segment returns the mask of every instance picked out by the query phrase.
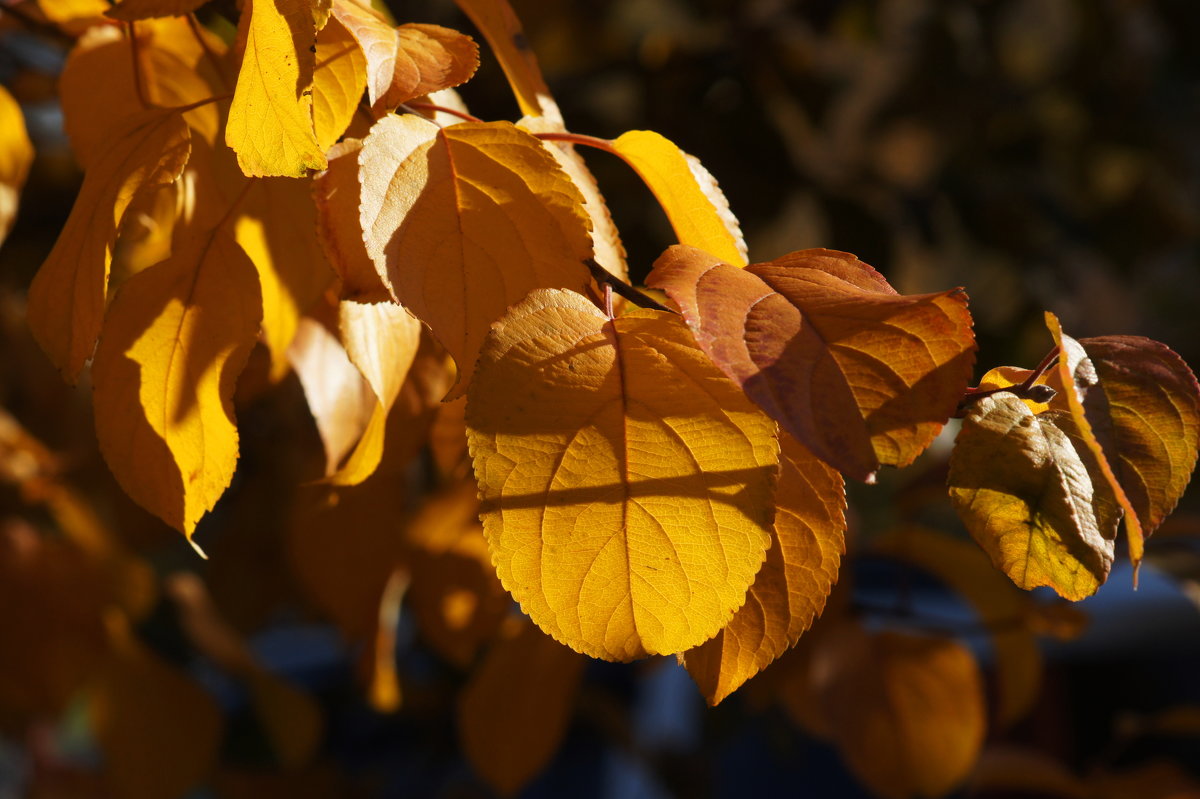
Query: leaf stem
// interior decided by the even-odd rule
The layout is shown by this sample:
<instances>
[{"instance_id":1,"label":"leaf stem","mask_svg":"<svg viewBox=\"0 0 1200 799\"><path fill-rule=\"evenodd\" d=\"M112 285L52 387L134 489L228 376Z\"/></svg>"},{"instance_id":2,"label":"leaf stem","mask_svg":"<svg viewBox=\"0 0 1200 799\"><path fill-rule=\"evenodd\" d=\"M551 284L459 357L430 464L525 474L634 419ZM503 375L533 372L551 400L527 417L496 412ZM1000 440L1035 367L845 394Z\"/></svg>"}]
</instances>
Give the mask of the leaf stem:
<instances>
[{"instance_id":1,"label":"leaf stem","mask_svg":"<svg viewBox=\"0 0 1200 799\"><path fill-rule=\"evenodd\" d=\"M220 60L213 51L200 28L199 23L194 13L189 13L185 17L189 26L190 31L210 62L214 70L226 88L229 88L228 80L222 68Z\"/></svg>"},{"instance_id":2,"label":"leaf stem","mask_svg":"<svg viewBox=\"0 0 1200 799\"><path fill-rule=\"evenodd\" d=\"M448 107L429 103L405 103L400 107L413 111L439 112L448 114L469 122L482 123L484 120L462 111Z\"/></svg>"},{"instance_id":3,"label":"leaf stem","mask_svg":"<svg viewBox=\"0 0 1200 799\"><path fill-rule=\"evenodd\" d=\"M979 387L971 387L966 389L953 418L964 418L970 405L981 398L1004 392L1012 393L1019 398L1043 403L1052 400L1056 392L1048 386L1036 383L1057 361L1059 354L1059 347L1055 345L1023 382L1014 386L984 389Z\"/></svg>"},{"instance_id":4,"label":"leaf stem","mask_svg":"<svg viewBox=\"0 0 1200 799\"><path fill-rule=\"evenodd\" d=\"M606 289L605 301L608 314L612 318L611 299L611 291L640 307L673 313L671 309L659 303L647 295L613 275L601 266L593 259L589 258L583 262L590 272L594 280Z\"/></svg>"},{"instance_id":5,"label":"leaf stem","mask_svg":"<svg viewBox=\"0 0 1200 799\"><path fill-rule=\"evenodd\" d=\"M586 135L567 132L539 132L532 135L544 141L556 141L582 145L590 147L604 151L624 159L620 152L614 147L610 141L600 138Z\"/></svg>"},{"instance_id":6,"label":"leaf stem","mask_svg":"<svg viewBox=\"0 0 1200 799\"><path fill-rule=\"evenodd\" d=\"M133 21L125 22L126 32L130 42L130 47L133 75L133 80L138 99L143 108L147 110L156 107L148 101L145 90L140 59L140 50Z\"/></svg>"},{"instance_id":7,"label":"leaf stem","mask_svg":"<svg viewBox=\"0 0 1200 799\"><path fill-rule=\"evenodd\" d=\"M185 105L166 108L163 110L185 113L200 107L216 102L232 98L232 92L227 94L217 95Z\"/></svg>"}]
</instances>

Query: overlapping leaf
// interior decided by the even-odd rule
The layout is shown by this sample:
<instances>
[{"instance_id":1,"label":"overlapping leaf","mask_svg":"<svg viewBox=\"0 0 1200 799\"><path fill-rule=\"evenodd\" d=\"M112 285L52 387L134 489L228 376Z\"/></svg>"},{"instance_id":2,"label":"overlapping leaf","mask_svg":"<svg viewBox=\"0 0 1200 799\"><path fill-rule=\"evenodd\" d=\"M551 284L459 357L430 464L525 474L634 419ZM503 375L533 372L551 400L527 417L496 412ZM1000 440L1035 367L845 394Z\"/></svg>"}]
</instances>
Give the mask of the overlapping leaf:
<instances>
[{"instance_id":1,"label":"overlapping leaf","mask_svg":"<svg viewBox=\"0 0 1200 799\"><path fill-rule=\"evenodd\" d=\"M591 256L588 220L581 195L536 138L508 123L466 123L443 129L414 115L382 119L367 138L360 153L361 223L367 250L396 300L427 324L459 366L458 394L463 391L489 325L534 288L584 288L589 278L582 261Z\"/></svg>"},{"instance_id":2,"label":"overlapping leaf","mask_svg":"<svg viewBox=\"0 0 1200 799\"><path fill-rule=\"evenodd\" d=\"M50 358L70 381L75 379L92 353L102 323L110 265L118 227L132 199L140 193L175 181L186 164L190 150L190 132L177 112L153 110L136 114L111 129L97 157L86 172L84 182L71 213L55 245L29 289L28 316L31 330Z\"/></svg>"},{"instance_id":3,"label":"overlapping leaf","mask_svg":"<svg viewBox=\"0 0 1200 799\"><path fill-rule=\"evenodd\" d=\"M651 131L629 131L611 142L615 152L634 168L650 188L669 219L680 244L699 248L725 263L740 267L747 264L747 249L738 222L731 212L727 200L712 176L696 159L659 134Z\"/></svg>"},{"instance_id":4,"label":"overlapping leaf","mask_svg":"<svg viewBox=\"0 0 1200 799\"><path fill-rule=\"evenodd\" d=\"M1106 481L1069 414L1052 411L1035 415L1022 400L1006 392L981 398L970 407L950 460L949 489L951 500L972 535L996 565L1023 589L1047 584L1067 599L1081 599L1093 593L1106 578L1112 562L1119 510Z\"/></svg>"},{"instance_id":5,"label":"overlapping leaf","mask_svg":"<svg viewBox=\"0 0 1200 799\"><path fill-rule=\"evenodd\" d=\"M225 132L225 141L236 153L241 170L248 176L304 177L309 170L324 169L327 162L314 130L311 88L313 83L315 30L311 3L304 0L251 0L243 10L239 34L245 41L244 54Z\"/></svg>"},{"instance_id":6,"label":"overlapping leaf","mask_svg":"<svg viewBox=\"0 0 1200 799\"><path fill-rule=\"evenodd\" d=\"M321 150L327 151L344 133L361 99L367 82L366 61L356 41L337 19L333 19L317 34L313 83L313 122L316 139Z\"/></svg>"},{"instance_id":7,"label":"overlapping leaf","mask_svg":"<svg viewBox=\"0 0 1200 799\"><path fill-rule=\"evenodd\" d=\"M746 602L715 637L680 657L710 704L715 705L793 646L824 608L825 601L837 577L840 557L844 552L844 489L841 475L816 458L790 436L781 437L780 474L776 497L775 527L766 560L747 593Z\"/></svg>"},{"instance_id":8,"label":"overlapping leaf","mask_svg":"<svg viewBox=\"0 0 1200 799\"><path fill-rule=\"evenodd\" d=\"M131 278L118 294L108 312L93 371L97 433L104 458L127 494L172 526L190 536L201 516L213 507L232 479L238 457L238 439L232 403L235 382L254 343L261 317L262 299L252 263L228 234L219 231L200 235L182 244L170 259Z\"/></svg>"},{"instance_id":9,"label":"overlapping leaf","mask_svg":"<svg viewBox=\"0 0 1200 799\"><path fill-rule=\"evenodd\" d=\"M20 107L9 92L0 86L0 245L4 241L16 217L19 196L33 158L33 148L28 136Z\"/></svg>"},{"instance_id":10,"label":"overlapping leaf","mask_svg":"<svg viewBox=\"0 0 1200 799\"><path fill-rule=\"evenodd\" d=\"M773 424L709 363L674 316L660 312L635 311L611 322L584 298L568 291L535 291L495 325L485 345L468 399L467 419L470 447L483 504L481 516L501 581L542 629L581 652L613 660L683 651L712 637L742 604L769 544L777 456Z\"/></svg>"},{"instance_id":11,"label":"overlapping leaf","mask_svg":"<svg viewBox=\"0 0 1200 799\"><path fill-rule=\"evenodd\" d=\"M765 410L818 457L853 478L870 482L880 465L906 466L929 445L956 407L967 384L975 347L962 291L912 296L898 295L877 272L847 253L811 249L740 269L694 247L678 246L670 248L656 263L647 285L664 289L681 310L700 347Z\"/></svg>"},{"instance_id":12,"label":"overlapping leaf","mask_svg":"<svg viewBox=\"0 0 1200 799\"><path fill-rule=\"evenodd\" d=\"M342 281L341 296L347 299L365 302L391 301L391 294L381 279L365 247L359 220L360 188L358 177L358 158L363 142L358 139L346 139L332 147L328 152L329 164L326 170L314 178L313 194L317 209L320 240L330 263Z\"/></svg>"}]
</instances>

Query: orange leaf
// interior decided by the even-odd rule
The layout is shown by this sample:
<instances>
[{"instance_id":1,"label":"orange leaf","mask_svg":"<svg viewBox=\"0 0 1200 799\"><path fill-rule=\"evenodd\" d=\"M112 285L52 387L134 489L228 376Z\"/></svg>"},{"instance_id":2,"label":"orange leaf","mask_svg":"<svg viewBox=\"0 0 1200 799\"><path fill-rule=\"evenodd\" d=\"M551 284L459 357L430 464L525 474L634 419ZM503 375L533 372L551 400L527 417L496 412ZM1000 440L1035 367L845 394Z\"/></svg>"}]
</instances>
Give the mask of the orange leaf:
<instances>
[{"instance_id":1,"label":"orange leaf","mask_svg":"<svg viewBox=\"0 0 1200 799\"><path fill-rule=\"evenodd\" d=\"M190 150L190 131L176 112L154 110L138 113L112 129L87 173L73 209L54 247L30 287L28 299L29 325L39 343L67 379L73 382L92 353L102 323L109 272L118 226L132 199L141 192L173 182L186 165Z\"/></svg>"},{"instance_id":2,"label":"orange leaf","mask_svg":"<svg viewBox=\"0 0 1200 799\"><path fill-rule=\"evenodd\" d=\"M550 92L543 78L535 56L521 27L520 22L507 0L456 0L459 7L471 20L487 41L491 50L501 65L520 107L523 116L542 116L548 112L557 115L557 107L553 103Z\"/></svg>"},{"instance_id":3,"label":"orange leaf","mask_svg":"<svg viewBox=\"0 0 1200 799\"><path fill-rule=\"evenodd\" d=\"M964 294L959 290L915 296L898 295L876 271L849 254L826 250L804 250L769 262L740 269L694 247L675 246L658 259L647 285L664 289L681 310L701 347L748 395L817 456L852 478L871 482L880 464L903 466L912 462L932 441L957 406L969 379L975 346Z\"/></svg>"},{"instance_id":4,"label":"orange leaf","mask_svg":"<svg viewBox=\"0 0 1200 799\"><path fill-rule=\"evenodd\" d=\"M93 370L95 417L100 448L117 481L133 499L190 538L198 520L213 507L232 479L239 452L232 400L236 379L253 347L261 316L261 295L251 262L227 233L211 231L184 242L169 259L133 277L122 288L109 309Z\"/></svg>"},{"instance_id":5,"label":"orange leaf","mask_svg":"<svg viewBox=\"0 0 1200 799\"><path fill-rule=\"evenodd\" d=\"M986 720L981 673L971 653L955 641L922 637L894 632L868 633L857 627L848 627L821 653L824 658L817 666L821 705L835 743L854 774L879 796L894 799L943 796L967 777L978 758L984 736Z\"/></svg>"},{"instance_id":6,"label":"orange leaf","mask_svg":"<svg viewBox=\"0 0 1200 799\"><path fill-rule=\"evenodd\" d=\"M461 85L473 76L479 64L479 48L470 37L456 31L436 25L409 23L396 28L397 46L394 74L388 90L372 107L376 115L393 110L399 105L420 96Z\"/></svg>"},{"instance_id":7,"label":"orange leaf","mask_svg":"<svg viewBox=\"0 0 1200 799\"><path fill-rule=\"evenodd\" d=\"M360 157L362 192L361 221L368 252L397 301L426 323L459 365L459 380L454 396L462 394L489 325L534 288L559 287L583 289L589 278L582 261L592 254L582 196L536 138L508 123L466 123L443 129L414 115L381 119L364 142Z\"/></svg>"},{"instance_id":8,"label":"orange leaf","mask_svg":"<svg viewBox=\"0 0 1200 799\"><path fill-rule=\"evenodd\" d=\"M481 494L484 527L502 583L543 631L585 654L615 660L683 651L712 637L743 603L770 541L776 461L775 426L708 362L673 315L640 309L612 321L581 296L567 291L537 290L494 325L484 347L468 399L467 418L470 449Z\"/></svg>"},{"instance_id":9,"label":"orange leaf","mask_svg":"<svg viewBox=\"0 0 1200 799\"><path fill-rule=\"evenodd\" d=\"M209 0L122 0L104 13L110 18L125 21L132 21L150 18L182 16L193 12Z\"/></svg>"},{"instance_id":10,"label":"orange leaf","mask_svg":"<svg viewBox=\"0 0 1200 799\"><path fill-rule=\"evenodd\" d=\"M845 551L844 489L841 475L820 461L788 435L781 438L780 475L777 491L775 527L767 558L747 594L746 603L714 638L680 657L707 700L714 706L795 644L824 608L825 601L837 577L840 557Z\"/></svg>"},{"instance_id":11,"label":"orange leaf","mask_svg":"<svg viewBox=\"0 0 1200 799\"><path fill-rule=\"evenodd\" d=\"M1067 599L1078 600L1094 593L1107 576L1112 563L1119 510L1104 479L1069 414L1053 411L1034 415L1026 404L1011 394L1001 393L981 398L971 405L951 457L948 481L951 500L968 529L996 565L1024 590L1047 584Z\"/></svg>"},{"instance_id":12,"label":"orange leaf","mask_svg":"<svg viewBox=\"0 0 1200 799\"><path fill-rule=\"evenodd\" d=\"M8 91L0 86L0 245L4 241L16 217L19 196L33 158L33 148L28 136L20 107Z\"/></svg>"},{"instance_id":13,"label":"orange leaf","mask_svg":"<svg viewBox=\"0 0 1200 799\"><path fill-rule=\"evenodd\" d=\"M328 152L329 166L314 178L313 193L318 213L320 240L330 263L342 281L341 296L346 299L367 302L391 301L391 294L382 281L365 247L359 219L360 192L358 160L363 141L356 139L345 139L332 147Z\"/></svg>"},{"instance_id":14,"label":"orange leaf","mask_svg":"<svg viewBox=\"0 0 1200 799\"><path fill-rule=\"evenodd\" d=\"M460 695L457 718L461 743L469 761L493 789L502 796L512 796L545 768L557 750L568 726L585 661L580 656L546 636L526 619L511 617Z\"/></svg>"}]
</instances>

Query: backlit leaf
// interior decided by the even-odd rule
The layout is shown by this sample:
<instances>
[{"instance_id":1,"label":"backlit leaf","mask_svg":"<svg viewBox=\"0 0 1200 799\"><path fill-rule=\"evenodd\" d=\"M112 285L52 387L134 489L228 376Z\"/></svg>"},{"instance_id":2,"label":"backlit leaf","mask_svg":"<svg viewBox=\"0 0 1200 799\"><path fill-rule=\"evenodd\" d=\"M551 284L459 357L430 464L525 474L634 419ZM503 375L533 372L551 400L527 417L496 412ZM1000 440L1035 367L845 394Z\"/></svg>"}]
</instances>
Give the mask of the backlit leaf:
<instances>
[{"instance_id":1,"label":"backlit leaf","mask_svg":"<svg viewBox=\"0 0 1200 799\"><path fill-rule=\"evenodd\" d=\"M238 456L238 439L232 403L235 382L254 343L261 316L261 296L252 263L226 232L204 233L182 244L170 259L135 276L122 287L108 312L93 371L97 432L103 455L123 489L141 505L190 537L199 518L213 507L232 479Z\"/></svg>"},{"instance_id":2,"label":"backlit leaf","mask_svg":"<svg viewBox=\"0 0 1200 799\"><path fill-rule=\"evenodd\" d=\"M540 116L547 113L546 101L551 97L535 56L523 31L519 20L506 0L456 0L457 4L482 34L503 69L524 116ZM551 99L552 114L558 112Z\"/></svg>"},{"instance_id":3,"label":"backlit leaf","mask_svg":"<svg viewBox=\"0 0 1200 799\"><path fill-rule=\"evenodd\" d=\"M193 12L209 0L122 0L106 12L106 16L119 20L129 21L160 17L171 17L180 16Z\"/></svg>"},{"instance_id":4,"label":"backlit leaf","mask_svg":"<svg viewBox=\"0 0 1200 799\"><path fill-rule=\"evenodd\" d=\"M977 388L981 390L989 390L1014 387L1022 384L1034 371L1017 367L1001 366L989 370L980 381ZM1023 397L1023 399L1033 413L1037 414L1050 409L1050 404L1046 402L1039 402ZM1046 385L1049 373L1044 373L1035 381L1035 385Z\"/></svg>"},{"instance_id":5,"label":"backlit leaf","mask_svg":"<svg viewBox=\"0 0 1200 799\"><path fill-rule=\"evenodd\" d=\"M93 351L103 318L108 277L118 226L131 200L141 192L175 181L186 164L190 150L190 134L180 115L167 111L147 111L134 115L112 130L85 175L84 182L60 237L30 286L28 301L29 326L40 344L67 379L74 381Z\"/></svg>"},{"instance_id":6,"label":"backlit leaf","mask_svg":"<svg viewBox=\"0 0 1200 799\"><path fill-rule=\"evenodd\" d=\"M327 163L314 131L311 89L313 81L315 29L310 3L305 0L251 0L243 11L240 27L245 39L245 49L226 129L225 141L237 154L239 166L246 175L257 177L270 176L303 177L310 170L324 169Z\"/></svg>"},{"instance_id":7,"label":"backlit leaf","mask_svg":"<svg viewBox=\"0 0 1200 799\"><path fill-rule=\"evenodd\" d=\"M481 516L501 581L537 625L557 639L586 654L616 660L683 651L712 637L743 603L770 540L777 455L773 424L706 360L677 319L668 313L639 310L611 321L583 297L568 291L535 291L494 326L483 349L468 401L467 418L470 447L483 504Z\"/></svg>"},{"instance_id":8,"label":"backlit leaf","mask_svg":"<svg viewBox=\"0 0 1200 799\"><path fill-rule=\"evenodd\" d=\"M357 42L364 57L367 77L366 88L370 102L373 106L386 94L394 78L398 45L398 36L394 27L377 11L371 7L369 2L357 0L333 0L332 14L346 29Z\"/></svg>"},{"instance_id":9,"label":"backlit leaf","mask_svg":"<svg viewBox=\"0 0 1200 799\"><path fill-rule=\"evenodd\" d=\"M559 747L574 709L574 702L585 662L579 655L548 637L524 618L510 617L502 632L460 694L457 717L462 747L469 761L489 785L501 796L512 796L546 767Z\"/></svg>"},{"instance_id":10,"label":"backlit leaf","mask_svg":"<svg viewBox=\"0 0 1200 799\"><path fill-rule=\"evenodd\" d=\"M611 142L620 156L632 166L651 189L672 225L680 244L698 248L728 264L742 267L748 262L747 249L739 225L715 180L699 161L659 134L651 131L629 131Z\"/></svg>"},{"instance_id":11,"label":"backlit leaf","mask_svg":"<svg viewBox=\"0 0 1200 799\"><path fill-rule=\"evenodd\" d=\"M313 179L313 194L318 213L320 240L330 263L342 281L341 297L362 302L391 301L391 294L382 281L365 247L359 219L360 187L358 176L358 158L363 142L358 139L345 139L328 150L329 167Z\"/></svg>"},{"instance_id":12,"label":"backlit leaf","mask_svg":"<svg viewBox=\"0 0 1200 799\"><path fill-rule=\"evenodd\" d=\"M317 34L313 88L313 121L316 138L320 148L325 152L341 137L357 108L366 85L366 61L356 41L337 19L333 19Z\"/></svg>"},{"instance_id":13,"label":"backlit leaf","mask_svg":"<svg viewBox=\"0 0 1200 799\"><path fill-rule=\"evenodd\" d=\"M844 553L845 503L842 476L816 458L790 436L782 436L779 481L776 493L775 528L765 562L748 591L745 604L713 639L683 654L682 660L710 704L715 705L793 646L824 608L826 597L837 578L840 556Z\"/></svg>"},{"instance_id":14,"label":"backlit leaf","mask_svg":"<svg viewBox=\"0 0 1200 799\"><path fill-rule=\"evenodd\" d=\"M104 21L103 15L109 8L109 0L38 0L37 4L48 20L56 24L69 34L75 36L82 34L92 26Z\"/></svg>"},{"instance_id":15,"label":"backlit leaf","mask_svg":"<svg viewBox=\"0 0 1200 799\"><path fill-rule=\"evenodd\" d=\"M478 47L471 38L457 31L431 24L410 23L396 27L397 45L394 73L389 88L373 106L373 111L378 115L412 99L463 84L473 76L479 64Z\"/></svg>"},{"instance_id":16,"label":"backlit leaf","mask_svg":"<svg viewBox=\"0 0 1200 799\"><path fill-rule=\"evenodd\" d=\"M870 633L848 626L835 644L824 651L824 660L818 664L821 702L834 742L853 772L878 796L894 799L942 797L968 776L979 754L985 731L985 710L981 675L972 653L955 641L892 632Z\"/></svg>"},{"instance_id":17,"label":"backlit leaf","mask_svg":"<svg viewBox=\"0 0 1200 799\"><path fill-rule=\"evenodd\" d=\"M950 459L949 491L952 502L974 538L1018 587L1029 589L1046 584L1068 599L1079 600L1093 593L1106 578L1112 562L1119 511L1103 476L1099 473L1069 414L1051 411L1034 416L1025 403L1010 394L1001 393L979 399L970 408Z\"/></svg>"},{"instance_id":18,"label":"backlit leaf","mask_svg":"<svg viewBox=\"0 0 1200 799\"><path fill-rule=\"evenodd\" d=\"M8 91L0 85L0 245L4 241L15 219L21 190L34 155L32 145L29 139L20 107Z\"/></svg>"},{"instance_id":19,"label":"backlit leaf","mask_svg":"<svg viewBox=\"0 0 1200 799\"><path fill-rule=\"evenodd\" d=\"M463 391L489 325L533 289L563 287L582 290L590 278L582 262L592 254L582 196L536 138L508 123L466 123L442 129L414 115L381 119L364 142L360 157L362 192L361 219L367 250L395 298L426 324L459 365L460 375L456 395Z\"/></svg>"},{"instance_id":20,"label":"backlit leaf","mask_svg":"<svg viewBox=\"0 0 1200 799\"><path fill-rule=\"evenodd\" d=\"M899 296L875 270L848 254L827 250L806 250L740 269L694 247L675 246L658 259L647 283L664 289L681 310L699 345L725 373L742 385L747 394L818 457L853 478L870 482L880 465L906 466L930 444L961 399L969 377L975 348L964 294L958 290L926 295Z\"/></svg>"}]
</instances>

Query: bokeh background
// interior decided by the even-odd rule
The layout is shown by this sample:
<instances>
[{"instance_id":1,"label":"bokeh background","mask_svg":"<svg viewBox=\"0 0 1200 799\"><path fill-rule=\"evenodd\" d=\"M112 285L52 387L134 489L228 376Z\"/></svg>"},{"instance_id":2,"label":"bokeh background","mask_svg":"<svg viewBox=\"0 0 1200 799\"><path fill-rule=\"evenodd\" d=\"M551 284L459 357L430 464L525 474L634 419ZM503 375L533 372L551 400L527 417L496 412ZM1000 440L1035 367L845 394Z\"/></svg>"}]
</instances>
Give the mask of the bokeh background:
<instances>
[{"instance_id":1,"label":"bokeh background","mask_svg":"<svg viewBox=\"0 0 1200 799\"><path fill-rule=\"evenodd\" d=\"M757 262L808 246L849 250L877 268L904 294L966 287L980 347L977 374L1001 363L1032 367L1052 345L1041 312L1053 310L1071 335L1136 334L1158 339L1200 365L1200 9L1194 0L634 0L513 0L570 130L609 138L639 128L656 130L699 158L720 181ZM360 587L386 584L395 541L412 522L434 465L419 436L396 452L360 499L306 484L320 474L321 448L295 377L271 387L253 363L239 390L243 456L234 486L197 535L211 559L202 563L180 537L123 498L95 451L87 386L65 386L23 329L23 295L69 211L81 177L61 128L54 88L70 40L43 23L30 2L0 10L0 80L21 102L37 153L16 225L0 257L0 796L116 796L81 697L107 657L105 621L94 609L123 591L140 594L145 611L128 635L216 702L223 724L214 766L188 796L490 796L493 790L464 753L457 707L487 651L483 638L453 655L422 624L416 602L404 605L394 643L402 697L383 713L364 671L376 645L338 614ZM1034 597L1056 635L1041 635L1038 698L1022 717L1004 725L991 718L981 767L956 796L1200 796L1200 493L1193 489L1149 544L1137 592L1125 566L1063 623L1050 597ZM627 665L590 662L549 767L522 790L530 797L872 796L805 716L804 665L791 657L711 710L680 667L663 659ZM912 526L963 539L943 491L949 439L908 470L887 474L877 487L850 486L851 553L843 570L844 605L873 628L902 628L962 639L983 665L992 702L999 667L992 634L974 608L939 579L880 555L872 543ZM588 155L639 277L672 239L665 218L636 177L614 158ZM486 52L479 74L460 92L473 113L488 120L519 115L502 73ZM392 1L396 20L430 22L474 32L449 0ZM117 542L119 576L98 573L78 541L89 524ZM497 617L507 611L472 558L444 561ZM119 695L135 719L152 713L160 695L135 683ZM286 684L283 716L261 712L262 678ZM300 757L288 757L283 726L315 725ZM1002 779L1016 771L1037 776L1022 792ZM258 673L227 652L248 651Z\"/></svg>"}]
</instances>

